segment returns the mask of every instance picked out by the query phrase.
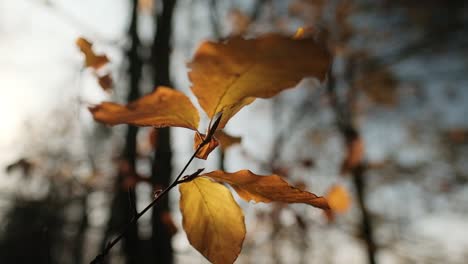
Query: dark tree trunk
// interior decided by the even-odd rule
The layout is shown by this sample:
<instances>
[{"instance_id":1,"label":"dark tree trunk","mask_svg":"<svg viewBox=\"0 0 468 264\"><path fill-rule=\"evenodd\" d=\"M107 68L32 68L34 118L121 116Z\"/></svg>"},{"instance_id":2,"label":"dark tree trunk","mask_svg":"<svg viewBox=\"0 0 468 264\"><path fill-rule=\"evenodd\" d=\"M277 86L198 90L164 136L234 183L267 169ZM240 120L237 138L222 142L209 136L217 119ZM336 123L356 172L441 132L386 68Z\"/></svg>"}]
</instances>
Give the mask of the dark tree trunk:
<instances>
[{"instance_id":1,"label":"dark tree trunk","mask_svg":"<svg viewBox=\"0 0 468 264\"><path fill-rule=\"evenodd\" d=\"M154 86L156 90L158 86L167 86L172 87L170 79L170 63L172 23L172 18L176 0L162 0L163 6L161 13L157 14L156 23L156 33L152 48L152 55L151 62L153 69ZM158 205L153 208L152 215L152 251L154 255L155 263L161 263L168 264L173 263L173 251L171 243L172 233L165 220L170 211L169 201L167 195ZM152 171L151 180L155 188L165 188L170 184L172 169L171 161L172 159L172 153L170 141L170 132L169 128L158 129L157 142L152 167Z\"/></svg>"},{"instance_id":2,"label":"dark tree trunk","mask_svg":"<svg viewBox=\"0 0 468 264\"><path fill-rule=\"evenodd\" d=\"M119 167L116 185L116 193L112 205L110 222L104 238L104 243L115 232L120 230L131 221L136 212L135 204L136 196L134 189L124 185L127 179L137 174L135 172L137 137L138 128L134 126L128 126L127 134L121 162ZM131 46L127 53L127 57L129 62L129 92L127 98L128 102L135 100L140 96L139 85L142 72L142 61L139 55L140 43L137 31L137 24L138 18L137 8L138 0L132 0L132 13L128 36L131 40ZM141 263L139 248L140 240L138 236L138 224L130 226L123 239L123 248L127 264L136 264Z\"/></svg>"},{"instance_id":3,"label":"dark tree trunk","mask_svg":"<svg viewBox=\"0 0 468 264\"><path fill-rule=\"evenodd\" d=\"M81 218L78 227L78 231L73 243L72 247L73 247L72 255L73 253L73 263L78 264L79 264L83 263L83 259L84 251L83 251L85 240L85 234L86 230L88 227L88 219L87 214L88 208L87 199L88 195L87 195L80 198L81 212Z\"/></svg>"},{"instance_id":4,"label":"dark tree trunk","mask_svg":"<svg viewBox=\"0 0 468 264\"><path fill-rule=\"evenodd\" d=\"M366 244L367 250L368 264L376 264L376 244L374 239L372 219L370 214L366 205L366 194L365 190L366 184L365 176L366 166L362 160L359 165L352 168L350 172L356 191L356 196L357 194L359 208L361 212L361 234ZM335 111L337 121L337 125L341 133L344 140L347 144L360 137L358 129L352 124L352 111L349 106L353 103L349 101L345 102L340 101L336 92L335 80L331 69L329 72L327 89L331 104ZM353 74L352 70L355 69L349 65L353 64L350 62L347 69L346 76L347 81L351 80ZM352 95L350 92L348 95Z\"/></svg>"}]
</instances>

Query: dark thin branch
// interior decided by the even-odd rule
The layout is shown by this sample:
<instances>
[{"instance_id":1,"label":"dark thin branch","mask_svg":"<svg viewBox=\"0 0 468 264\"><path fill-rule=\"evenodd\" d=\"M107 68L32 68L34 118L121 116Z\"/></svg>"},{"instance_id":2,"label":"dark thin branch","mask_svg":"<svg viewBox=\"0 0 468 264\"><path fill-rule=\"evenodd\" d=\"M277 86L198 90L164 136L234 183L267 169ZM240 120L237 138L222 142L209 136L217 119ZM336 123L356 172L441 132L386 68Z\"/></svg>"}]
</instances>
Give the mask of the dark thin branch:
<instances>
[{"instance_id":1,"label":"dark thin branch","mask_svg":"<svg viewBox=\"0 0 468 264\"><path fill-rule=\"evenodd\" d=\"M200 168L202 169L199 169L195 172L189 175L183 177L182 179L178 180L177 184L181 184L182 183L191 181L199 176L204 170L204 168Z\"/></svg>"},{"instance_id":2,"label":"dark thin branch","mask_svg":"<svg viewBox=\"0 0 468 264\"><path fill-rule=\"evenodd\" d=\"M142 215L143 215L150 209L157 204L157 202L165 196L166 196L169 191L176 186L181 183L179 180L182 175L193 160L199 151L207 142L204 144L202 143L193 154L182 170L176 178L171 185L170 185L156 196L151 203L146 206L142 211L136 214L134 218L130 221L124 229L115 239L108 243L104 250L100 254L96 256L94 260L89 263L94 264L102 263L109 252L124 236L128 232L130 228L134 226Z\"/></svg>"},{"instance_id":3,"label":"dark thin branch","mask_svg":"<svg viewBox=\"0 0 468 264\"><path fill-rule=\"evenodd\" d=\"M167 195L169 191L181 183L189 181L188 179L192 180L196 178L204 169L199 169L194 173L185 177L181 181L180 179L201 149L210 142L213 135L216 130L219 123L221 119L221 114L211 128L207 136L194 152L183 168L173 182L166 188L162 192L158 193L151 203L146 206L141 212L137 213L133 219L129 222L123 230L117 237L107 244L103 251L94 258L89 264L99 264L103 262L111 249L121 240L124 236L137 222L144 214L158 203L161 199Z\"/></svg>"},{"instance_id":4,"label":"dark thin branch","mask_svg":"<svg viewBox=\"0 0 468 264\"><path fill-rule=\"evenodd\" d=\"M376 250L376 245L373 236L372 221L365 203L365 184L366 184L364 175L366 168L365 164L362 161L359 165L351 169L351 173L358 198L358 202L362 217L361 228L362 234L367 246L368 260L369 264L375 264L376 260L375 256ZM351 142L359 137L359 133L352 123L351 109L349 108L350 102L344 103L340 101L336 92L335 81L330 68L328 76L327 92L332 106L336 115L338 127L343 137L347 143Z\"/></svg>"}]
</instances>

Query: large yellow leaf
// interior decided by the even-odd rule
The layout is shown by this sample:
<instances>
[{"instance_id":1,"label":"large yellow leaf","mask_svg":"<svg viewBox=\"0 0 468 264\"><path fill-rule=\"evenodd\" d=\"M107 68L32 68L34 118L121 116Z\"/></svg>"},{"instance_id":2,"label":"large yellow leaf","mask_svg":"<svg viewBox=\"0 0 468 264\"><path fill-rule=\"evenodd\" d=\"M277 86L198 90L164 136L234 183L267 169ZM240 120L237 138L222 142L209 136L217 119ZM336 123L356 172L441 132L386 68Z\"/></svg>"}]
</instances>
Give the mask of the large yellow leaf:
<instances>
[{"instance_id":1,"label":"large yellow leaf","mask_svg":"<svg viewBox=\"0 0 468 264\"><path fill-rule=\"evenodd\" d=\"M323 81L331 63L331 57L327 51L321 47L311 38L294 39L277 34L268 34L255 39L244 39L240 37L235 37L221 43L211 42L204 42L197 50L192 61L187 65L191 70L188 75L192 83L192 90L198 99L201 106L210 118L220 112L224 113L219 128L223 128L228 120L244 106L250 104L257 98L269 98L288 88L292 88L305 77L316 77Z\"/></svg>"},{"instance_id":2,"label":"large yellow leaf","mask_svg":"<svg viewBox=\"0 0 468 264\"><path fill-rule=\"evenodd\" d=\"M158 87L154 92L126 105L127 106L114 103L106 102L91 108L90 110L95 120L111 125L124 124L130 124L140 126L166 127L170 126L175 127L185 127L193 130L197 130L199 122L199 116L198 112L186 95L176 90L166 87Z\"/></svg>"},{"instance_id":3,"label":"large yellow leaf","mask_svg":"<svg viewBox=\"0 0 468 264\"><path fill-rule=\"evenodd\" d=\"M291 186L278 175L265 176L257 175L248 170L242 170L233 173L229 173L218 170L206 174L203 176L208 176L217 181L230 184L236 191L240 197L248 201L261 202L267 203L272 201L290 203L305 203L323 209L330 209L326 199L322 197L319 197L314 194Z\"/></svg>"},{"instance_id":4,"label":"large yellow leaf","mask_svg":"<svg viewBox=\"0 0 468 264\"><path fill-rule=\"evenodd\" d=\"M235 261L241 250L246 231L243 214L241 209L233 198L231 193L226 187L207 178L200 177L188 182L181 184L179 188L181 194L180 203L180 207L183 217L183 226L191 245L195 248L211 262L217 264L229 264Z\"/></svg>"}]
</instances>

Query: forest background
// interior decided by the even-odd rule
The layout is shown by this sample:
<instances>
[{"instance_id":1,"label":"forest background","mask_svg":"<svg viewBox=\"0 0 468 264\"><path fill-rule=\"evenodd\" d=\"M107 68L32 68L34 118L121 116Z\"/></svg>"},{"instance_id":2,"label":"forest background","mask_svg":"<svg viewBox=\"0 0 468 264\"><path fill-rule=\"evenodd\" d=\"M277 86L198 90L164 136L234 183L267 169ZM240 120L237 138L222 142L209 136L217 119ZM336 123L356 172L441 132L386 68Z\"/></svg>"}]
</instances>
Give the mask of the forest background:
<instances>
[{"instance_id":1,"label":"forest background","mask_svg":"<svg viewBox=\"0 0 468 264\"><path fill-rule=\"evenodd\" d=\"M125 103L151 91L157 85L170 85L188 94L190 87L186 65L201 42L207 39L217 40L240 34L251 38L271 31L293 36L299 26L314 34L330 50L334 58L330 79L320 84L316 79L305 79L294 89L286 91L271 100L258 100L231 120L225 132L242 138L241 143L211 155L207 162L195 161L191 168L205 167L209 171L224 167L228 172L247 168L259 174L279 174L317 194L326 195L332 186L342 186L350 197L350 209L331 220L319 210L305 205L252 205L239 201L245 212L248 232L238 263L365 263L374 261L378 263L463 263L468 256L468 187L468 95L466 70L467 12L464 1L427 1L423 3L400 1L337 1L275 0L211 1L207 0L151 1L1 0L0 5L0 168L0 263L88 263L110 237L114 237L136 210L141 210L168 179L152 179L154 163L171 161L170 178L177 174L193 152L193 134L178 127L158 134L158 146L170 150L172 155L156 159L153 153L155 135L150 128L109 127L95 122L87 107L109 100ZM165 257L169 263L206 263L205 259L191 247L181 226L178 192L174 191L160 207L142 218L130 237L111 252L110 263L152 263ZM347 119L357 131L363 150L364 173L359 177L343 168L352 144L340 128L340 119ZM80 36L89 39L97 53L107 55L110 61L98 74L84 67L84 57L75 43ZM112 90L104 91L96 78L108 74L112 77ZM148 181L126 175L129 157L133 160L137 173ZM166 230L166 240L160 239L160 230ZM330 95L330 80L334 82L334 92Z\"/></svg>"}]
</instances>

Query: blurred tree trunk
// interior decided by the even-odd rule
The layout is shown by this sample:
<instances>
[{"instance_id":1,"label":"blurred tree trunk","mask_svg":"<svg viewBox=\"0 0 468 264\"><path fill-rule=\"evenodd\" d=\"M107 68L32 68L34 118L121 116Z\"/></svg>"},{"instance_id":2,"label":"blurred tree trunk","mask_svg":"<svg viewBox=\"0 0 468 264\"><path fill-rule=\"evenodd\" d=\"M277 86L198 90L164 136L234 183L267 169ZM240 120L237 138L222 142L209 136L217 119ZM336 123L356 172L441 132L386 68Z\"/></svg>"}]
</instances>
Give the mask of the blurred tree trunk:
<instances>
[{"instance_id":1,"label":"blurred tree trunk","mask_svg":"<svg viewBox=\"0 0 468 264\"><path fill-rule=\"evenodd\" d=\"M153 77L155 90L160 85L172 87L170 79L170 61L172 24L173 11L177 0L162 0L162 9L156 16L156 32L151 51L151 62L153 69ZM169 200L167 196L157 205L153 208L152 215L152 250L154 257L155 263L173 263L173 251L171 241L172 235L168 220L170 209ZM156 189L162 189L166 187L170 184L172 169L171 161L172 159L172 153L170 141L170 132L169 128L164 128L157 131L157 140L153 162L151 180Z\"/></svg>"},{"instance_id":2,"label":"blurred tree trunk","mask_svg":"<svg viewBox=\"0 0 468 264\"><path fill-rule=\"evenodd\" d=\"M78 226L78 231L76 236L72 245L73 263L78 264L84 263L83 262L85 237L85 233L88 227L88 219L87 215L88 207L87 200L88 194L87 194L83 196L81 196L79 202L81 207L80 214L81 212L81 217Z\"/></svg>"},{"instance_id":3,"label":"blurred tree trunk","mask_svg":"<svg viewBox=\"0 0 468 264\"><path fill-rule=\"evenodd\" d=\"M121 230L134 216L136 212L135 202L136 198L135 190L125 184L129 178L136 175L135 167L137 148L137 136L138 128L134 126L128 126L124 150L119 166L116 187L116 193L112 204L110 221L104 239L104 244L113 233ZM128 102L135 100L140 96L139 86L142 70L142 61L138 53L140 46L140 42L137 31L138 11L137 13L138 0L132 0L132 13L128 36L131 40L131 46L127 53L127 57L129 62L129 92L127 98ZM123 248L126 259L126 263L133 264L142 263L139 254L139 248L138 225L131 225L123 238Z\"/></svg>"},{"instance_id":4,"label":"blurred tree trunk","mask_svg":"<svg viewBox=\"0 0 468 264\"><path fill-rule=\"evenodd\" d=\"M359 208L361 215L361 235L367 247L367 258L369 264L376 264L376 253L377 247L374 239L372 217L370 214L366 204L366 178L365 180L366 165L364 161L360 161L358 165L351 167L349 173L352 178L356 193ZM347 101L341 101L336 91L336 87L335 77L331 69L329 72L329 78L327 86L327 90L331 104L334 109L337 121L337 125L347 146L356 140L360 140L360 133L353 123L353 111L350 106L353 105L352 99L355 98L353 93L349 91ZM352 80L355 68L353 63L349 62L346 69L345 78L348 83Z\"/></svg>"}]
</instances>

